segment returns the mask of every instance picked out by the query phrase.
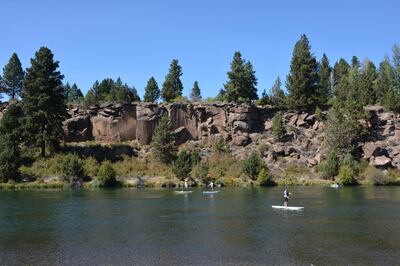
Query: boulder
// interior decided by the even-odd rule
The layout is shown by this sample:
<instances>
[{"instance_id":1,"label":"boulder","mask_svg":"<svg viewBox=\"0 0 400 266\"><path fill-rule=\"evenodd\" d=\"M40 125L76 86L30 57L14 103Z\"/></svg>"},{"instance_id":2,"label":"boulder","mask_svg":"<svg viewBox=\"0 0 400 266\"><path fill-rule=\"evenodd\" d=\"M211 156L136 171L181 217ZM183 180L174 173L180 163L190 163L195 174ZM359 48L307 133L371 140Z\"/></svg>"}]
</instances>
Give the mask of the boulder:
<instances>
[{"instance_id":1,"label":"boulder","mask_svg":"<svg viewBox=\"0 0 400 266\"><path fill-rule=\"evenodd\" d=\"M389 165L390 163L391 165L391 159L387 157L384 155L380 156L379 156L375 158L374 157L373 165L379 167L384 167Z\"/></svg>"},{"instance_id":2,"label":"boulder","mask_svg":"<svg viewBox=\"0 0 400 266\"><path fill-rule=\"evenodd\" d=\"M268 120L264 122L264 130L267 131L271 129L272 127L272 121Z\"/></svg>"},{"instance_id":3,"label":"boulder","mask_svg":"<svg viewBox=\"0 0 400 266\"><path fill-rule=\"evenodd\" d=\"M248 136L244 135L236 135L238 136L234 136L232 140L233 144L237 146L245 146L250 143L250 138Z\"/></svg>"},{"instance_id":4,"label":"boulder","mask_svg":"<svg viewBox=\"0 0 400 266\"><path fill-rule=\"evenodd\" d=\"M368 142L367 144L366 142L362 148L364 154L363 158L365 159L369 159L372 156L377 156L387 154L387 151L383 149L381 144L380 143Z\"/></svg>"},{"instance_id":5,"label":"boulder","mask_svg":"<svg viewBox=\"0 0 400 266\"><path fill-rule=\"evenodd\" d=\"M182 126L174 130L173 134L175 139L175 144L178 145L182 144L189 140L191 140L192 137L190 133L186 128Z\"/></svg>"}]
</instances>

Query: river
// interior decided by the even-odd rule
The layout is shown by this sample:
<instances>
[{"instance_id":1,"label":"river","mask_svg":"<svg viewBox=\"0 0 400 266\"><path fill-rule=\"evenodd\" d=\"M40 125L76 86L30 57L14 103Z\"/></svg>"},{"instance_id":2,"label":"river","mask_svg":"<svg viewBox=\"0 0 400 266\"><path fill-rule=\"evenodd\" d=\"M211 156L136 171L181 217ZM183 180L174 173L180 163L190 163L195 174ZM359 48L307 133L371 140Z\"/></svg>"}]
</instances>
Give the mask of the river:
<instances>
[{"instance_id":1,"label":"river","mask_svg":"<svg viewBox=\"0 0 400 266\"><path fill-rule=\"evenodd\" d=\"M203 265L363 265L399 265L400 258L400 187L359 187L338 189L319 187L293 187L290 205L306 207L304 211L273 210L270 205L282 205L282 187L268 188L222 188L218 194L204 196L200 189L194 189L191 195L177 195L171 189L146 189L72 190L0 191L0 265L7 265Z\"/></svg>"}]
</instances>

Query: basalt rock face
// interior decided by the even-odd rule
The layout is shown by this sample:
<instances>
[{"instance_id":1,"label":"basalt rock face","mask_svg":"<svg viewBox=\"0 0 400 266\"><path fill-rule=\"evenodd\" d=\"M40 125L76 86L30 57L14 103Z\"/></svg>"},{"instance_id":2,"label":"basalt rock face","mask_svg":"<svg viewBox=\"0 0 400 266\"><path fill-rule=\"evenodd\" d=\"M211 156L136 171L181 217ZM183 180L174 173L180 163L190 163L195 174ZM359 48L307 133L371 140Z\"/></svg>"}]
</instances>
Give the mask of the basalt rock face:
<instances>
[{"instance_id":1,"label":"basalt rock face","mask_svg":"<svg viewBox=\"0 0 400 266\"><path fill-rule=\"evenodd\" d=\"M271 131L272 127L272 119L277 110L270 106L261 106L238 105L227 103L174 103L166 105L161 105L146 103L135 103L124 105L108 103L88 108L77 107L68 109L69 117L63 124L65 142L81 142L90 140L103 142L136 141L141 145L146 145L150 144L158 120L164 113L169 115L175 140L178 145L189 142L202 142L204 149L201 154L209 155L209 148L218 136L228 141L232 154L238 158L245 158L253 151L261 152L265 162L270 169L278 168L283 169L289 165L302 164L312 168L322 162L327 152L324 147L324 121L318 120L315 114L300 112L283 112L282 117L287 133L280 141L274 138ZM367 160L369 164L378 168L400 168L400 125L398 115L385 111L381 106L373 106L364 108L371 114L371 121L364 123L370 133L366 139L358 144L358 157ZM8 103L1 103L0 108L0 119L8 106Z\"/></svg>"},{"instance_id":2,"label":"basalt rock face","mask_svg":"<svg viewBox=\"0 0 400 266\"><path fill-rule=\"evenodd\" d=\"M177 103L166 105L147 104L143 103L122 105L109 103L84 109L76 107L69 110L70 118L65 121L63 126L65 135L65 140L69 142L75 142L91 140L108 142L109 141L125 141L136 140L142 145L148 145L151 141L158 119L165 113L169 115L177 144L181 144L191 140L212 140L217 136L221 136L228 140L232 140L239 145L245 145L251 142L249 134L264 131L264 119L273 117L274 109L266 107L244 106L236 106L232 104L219 104L215 103L203 104Z\"/></svg>"}]
</instances>

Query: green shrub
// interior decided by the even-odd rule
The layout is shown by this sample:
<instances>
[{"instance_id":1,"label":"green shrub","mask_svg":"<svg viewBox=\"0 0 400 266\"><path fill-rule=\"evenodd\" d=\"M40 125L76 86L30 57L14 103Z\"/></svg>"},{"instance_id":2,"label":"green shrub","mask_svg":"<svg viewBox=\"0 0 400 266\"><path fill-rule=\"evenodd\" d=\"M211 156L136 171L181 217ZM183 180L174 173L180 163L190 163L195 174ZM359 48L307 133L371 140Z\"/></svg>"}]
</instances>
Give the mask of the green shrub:
<instances>
[{"instance_id":1,"label":"green shrub","mask_svg":"<svg viewBox=\"0 0 400 266\"><path fill-rule=\"evenodd\" d=\"M213 144L213 150L218 153L225 153L229 151L228 143L226 142L222 136L218 136L215 140Z\"/></svg>"},{"instance_id":2,"label":"green shrub","mask_svg":"<svg viewBox=\"0 0 400 266\"><path fill-rule=\"evenodd\" d=\"M88 176L92 177L92 178L97 176L100 166L99 162L94 158L93 157L89 157L85 159L83 164L84 170L84 171Z\"/></svg>"},{"instance_id":3,"label":"green shrub","mask_svg":"<svg viewBox=\"0 0 400 266\"><path fill-rule=\"evenodd\" d=\"M205 184L207 184L214 179L209 176L209 166L207 162L202 162L200 163L199 163L194 166L193 166L191 174L197 180L199 180Z\"/></svg>"},{"instance_id":4,"label":"green shrub","mask_svg":"<svg viewBox=\"0 0 400 266\"><path fill-rule=\"evenodd\" d=\"M318 121L323 121L324 117L323 118L323 114L320 108L318 107L316 107L315 112L315 116Z\"/></svg>"},{"instance_id":5,"label":"green shrub","mask_svg":"<svg viewBox=\"0 0 400 266\"><path fill-rule=\"evenodd\" d=\"M102 187L111 187L116 185L117 183L116 176L116 172L114 169L112 165L109 161L104 161L106 162L103 162L99 169L98 176L99 186Z\"/></svg>"},{"instance_id":6,"label":"green shrub","mask_svg":"<svg viewBox=\"0 0 400 266\"><path fill-rule=\"evenodd\" d=\"M186 151L180 151L178 155L176 160L174 161L172 165L172 169L173 171L180 180L182 180L188 176L192 169L192 165L193 165L192 161L192 157L190 153Z\"/></svg>"},{"instance_id":7,"label":"green shrub","mask_svg":"<svg viewBox=\"0 0 400 266\"><path fill-rule=\"evenodd\" d=\"M82 179L84 176L84 172L83 163L81 159L75 154L68 154L68 155L64 157L63 161L61 163L60 168L61 172L66 179L71 183L78 180Z\"/></svg>"},{"instance_id":8,"label":"green shrub","mask_svg":"<svg viewBox=\"0 0 400 266\"><path fill-rule=\"evenodd\" d=\"M281 114L279 112L275 114L272 120L272 126L271 131L272 129L272 133L276 138L280 139L284 136L286 132L283 122Z\"/></svg>"},{"instance_id":9,"label":"green shrub","mask_svg":"<svg viewBox=\"0 0 400 266\"><path fill-rule=\"evenodd\" d=\"M262 168L259 173L257 177L257 182L258 182L260 186L271 186L276 185L276 184L271 177L271 176L267 171L265 168Z\"/></svg>"},{"instance_id":10,"label":"green shrub","mask_svg":"<svg viewBox=\"0 0 400 266\"><path fill-rule=\"evenodd\" d=\"M19 167L20 155L19 151L18 146L13 143L9 137L7 133L6 135L0 136L0 182L7 182L9 178L14 179L18 176L19 172Z\"/></svg>"},{"instance_id":11,"label":"green shrub","mask_svg":"<svg viewBox=\"0 0 400 266\"><path fill-rule=\"evenodd\" d=\"M386 175L386 185L400 185L400 171L397 169L389 169Z\"/></svg>"},{"instance_id":12,"label":"green shrub","mask_svg":"<svg viewBox=\"0 0 400 266\"><path fill-rule=\"evenodd\" d=\"M255 152L252 152L248 158L244 161L242 171L245 174L252 180L255 180L261 169L265 167L263 162L259 155Z\"/></svg>"},{"instance_id":13,"label":"green shrub","mask_svg":"<svg viewBox=\"0 0 400 266\"><path fill-rule=\"evenodd\" d=\"M337 176L338 172L339 164L339 160L337 155L335 151L333 150L329 152L329 153L321 168L322 173L322 177L326 179L329 179L334 177Z\"/></svg>"},{"instance_id":14,"label":"green shrub","mask_svg":"<svg viewBox=\"0 0 400 266\"><path fill-rule=\"evenodd\" d=\"M355 177L355 173L353 168L351 166L347 165L342 165L339 170L339 182L343 185L356 185L357 183L357 181Z\"/></svg>"},{"instance_id":15,"label":"green shrub","mask_svg":"<svg viewBox=\"0 0 400 266\"><path fill-rule=\"evenodd\" d=\"M368 166L364 172L363 171L362 176L364 179L366 184L383 185L385 184L385 179L382 171L378 169L373 166Z\"/></svg>"}]
</instances>

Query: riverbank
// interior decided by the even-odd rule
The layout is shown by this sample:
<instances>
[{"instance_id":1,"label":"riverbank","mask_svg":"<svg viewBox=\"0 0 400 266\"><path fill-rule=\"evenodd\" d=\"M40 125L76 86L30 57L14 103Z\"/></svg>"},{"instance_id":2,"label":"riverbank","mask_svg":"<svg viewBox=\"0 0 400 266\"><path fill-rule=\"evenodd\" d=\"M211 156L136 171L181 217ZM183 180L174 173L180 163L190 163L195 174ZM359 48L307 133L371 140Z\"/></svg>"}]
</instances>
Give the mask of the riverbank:
<instances>
[{"instance_id":1,"label":"riverbank","mask_svg":"<svg viewBox=\"0 0 400 266\"><path fill-rule=\"evenodd\" d=\"M93 180L89 182L84 182L78 187L71 186L70 183L61 181L56 178L52 178L45 181L42 179L36 181L26 182L17 182L11 181L7 183L0 183L0 190L27 190L60 189L70 189L77 188L85 190L88 189L101 189L101 187L97 181ZM119 179L113 188L183 188L183 182L177 179L169 179L162 177L149 177L141 178L138 177L134 178L124 178L123 180ZM298 179L290 178L281 178L274 181L270 186L290 186L294 187L299 186L305 186L328 187L337 183L335 181L320 179L310 179L302 178ZM231 180L228 185L217 184L217 186L226 187L236 187L249 188L260 187L259 183L253 181ZM376 186L400 186L400 182L380 184L375 184L365 180L359 182L357 186L367 187ZM206 184L193 182L189 182L191 188L206 188Z\"/></svg>"}]
</instances>

